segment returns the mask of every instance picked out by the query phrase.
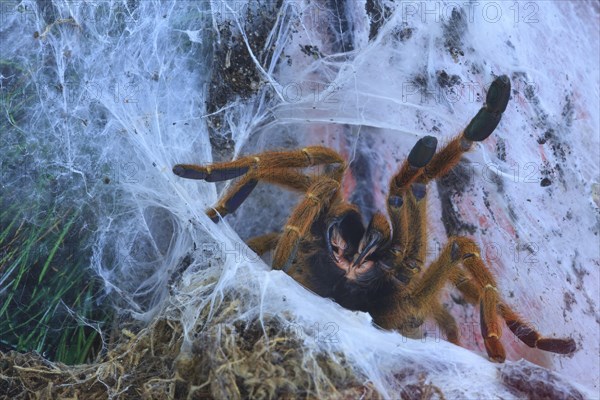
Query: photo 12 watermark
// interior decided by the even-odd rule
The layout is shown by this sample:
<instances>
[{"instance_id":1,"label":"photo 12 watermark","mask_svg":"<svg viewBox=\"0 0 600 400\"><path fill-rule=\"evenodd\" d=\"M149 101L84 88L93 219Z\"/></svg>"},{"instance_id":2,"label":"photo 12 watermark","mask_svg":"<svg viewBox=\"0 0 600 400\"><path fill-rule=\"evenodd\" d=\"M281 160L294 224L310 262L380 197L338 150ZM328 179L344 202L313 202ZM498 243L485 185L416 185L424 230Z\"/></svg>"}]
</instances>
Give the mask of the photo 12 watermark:
<instances>
[{"instance_id":1,"label":"photo 12 watermark","mask_svg":"<svg viewBox=\"0 0 600 400\"><path fill-rule=\"evenodd\" d=\"M456 17L457 12L465 22L472 23L483 21L492 24L502 22L507 22L515 24L524 23L530 24L539 23L541 16L541 12L539 4L533 1L521 2L516 1L512 2L483 1L463 2L417 1L402 1L400 4L400 9L402 21L406 23L417 21L424 23L433 22L438 23L451 20Z\"/></svg>"},{"instance_id":2,"label":"photo 12 watermark","mask_svg":"<svg viewBox=\"0 0 600 400\"><path fill-rule=\"evenodd\" d=\"M302 340L311 339L312 341L324 344L331 343L339 343L340 341L338 334L339 332L339 325L335 322L330 322L321 323L317 322L309 326L303 326L302 324L294 323L290 323L285 326L285 332L296 338Z\"/></svg>"},{"instance_id":3,"label":"photo 12 watermark","mask_svg":"<svg viewBox=\"0 0 600 400\"><path fill-rule=\"evenodd\" d=\"M421 104L428 104L432 103L437 104L475 103L480 104L484 101L487 90L493 81L483 83L472 81L463 81L457 84L449 86L438 85L432 86L414 79L402 82L401 97L402 103ZM514 80L511 85L511 89L515 100L521 103L527 103L536 101L536 95L539 90L538 83L534 81Z\"/></svg>"}]
</instances>

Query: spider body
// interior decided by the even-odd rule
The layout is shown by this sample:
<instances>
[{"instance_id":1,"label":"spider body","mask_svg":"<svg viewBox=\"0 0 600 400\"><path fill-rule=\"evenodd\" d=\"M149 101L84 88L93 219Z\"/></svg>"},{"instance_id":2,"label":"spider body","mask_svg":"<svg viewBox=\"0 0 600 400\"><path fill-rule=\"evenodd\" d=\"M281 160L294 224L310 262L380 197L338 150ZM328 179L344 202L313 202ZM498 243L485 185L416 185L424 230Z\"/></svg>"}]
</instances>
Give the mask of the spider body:
<instances>
[{"instance_id":1,"label":"spider body","mask_svg":"<svg viewBox=\"0 0 600 400\"><path fill-rule=\"evenodd\" d=\"M454 318L439 301L440 292L446 283L451 282L468 302L480 305L481 335L490 359L501 362L505 359L504 349L500 342L502 318L513 333L528 346L562 354L573 353L577 347L572 339L545 338L512 310L500 297L495 279L480 257L480 249L474 241L466 237L451 237L435 261L425 268L427 236L426 229L427 183L448 173L475 141L485 140L496 128L507 105L510 95L510 81L505 75L495 79L488 90L485 104L464 130L437 152L437 140L431 136L421 137L391 180L387 200L387 215L378 211L364 227L359 208L344 200L340 189L346 162L337 152L325 147L317 146L287 152L268 152L207 166L180 164L173 167L173 172L180 177L205 180L209 182L240 178L207 214L214 222L237 209L260 181L276 184L305 194L281 231L250 239L247 244L259 254L274 250L272 268L283 270L304 286L319 295L333 300L348 309L369 312L375 324L384 329L395 330L409 337L419 337L419 329L426 319L433 318L451 343L460 344L459 331ZM303 173L303 169L319 165L325 166L325 171L315 177Z\"/></svg>"}]
</instances>

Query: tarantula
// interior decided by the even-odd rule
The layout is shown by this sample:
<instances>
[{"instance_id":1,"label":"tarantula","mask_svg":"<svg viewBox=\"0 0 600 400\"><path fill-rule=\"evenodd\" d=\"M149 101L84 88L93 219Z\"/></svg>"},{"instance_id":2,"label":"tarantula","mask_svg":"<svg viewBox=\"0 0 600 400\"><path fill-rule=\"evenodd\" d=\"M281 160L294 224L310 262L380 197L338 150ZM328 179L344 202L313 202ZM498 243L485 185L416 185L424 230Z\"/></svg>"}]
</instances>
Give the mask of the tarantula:
<instances>
[{"instance_id":1,"label":"tarantula","mask_svg":"<svg viewBox=\"0 0 600 400\"><path fill-rule=\"evenodd\" d=\"M483 141L495 130L508 103L511 87L508 76L499 76L489 87L485 104L464 130L436 153L437 141L435 137L426 136L417 141L399 170L391 180L387 200L387 217L381 212L375 213L365 229L358 207L343 200L340 188L347 163L338 153L326 147L316 146L294 151L267 152L231 161L204 166L180 164L173 166L173 172L180 177L215 182L241 177L207 214L214 222L237 209L261 180L304 193L304 197L295 208L281 232L268 234L250 239L248 245L259 254L274 250L271 268L285 271L305 287L321 296L332 299L345 308L369 312L375 324L384 329L395 330L408 337L417 337L418 330L426 318L433 317L451 343L459 344L459 330L455 320L438 299L442 288L449 281L459 290L467 301L480 306L481 332L486 350L491 360L502 363L505 359L505 351L500 341L501 331L500 317L504 319L510 330L528 346L561 354L573 353L576 349L574 339L545 338L500 299L495 278L482 261L480 248L472 239L465 237L451 237L437 259L421 272L426 256L426 187L429 182L448 173L476 141ZM310 176L304 172L305 167L326 166L322 173Z\"/></svg>"}]
</instances>

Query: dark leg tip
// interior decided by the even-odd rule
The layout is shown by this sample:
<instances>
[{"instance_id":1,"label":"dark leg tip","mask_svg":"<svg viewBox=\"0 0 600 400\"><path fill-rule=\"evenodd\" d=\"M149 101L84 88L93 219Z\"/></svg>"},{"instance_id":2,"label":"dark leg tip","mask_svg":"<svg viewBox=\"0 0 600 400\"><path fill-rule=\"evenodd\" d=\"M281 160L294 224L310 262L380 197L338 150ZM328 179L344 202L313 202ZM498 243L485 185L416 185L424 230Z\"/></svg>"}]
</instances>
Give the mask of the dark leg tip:
<instances>
[{"instance_id":1,"label":"dark leg tip","mask_svg":"<svg viewBox=\"0 0 600 400\"><path fill-rule=\"evenodd\" d=\"M184 178L191 179L202 180L206 179L208 175L206 172L194 169L192 169L181 164L176 164L172 169L173 173L178 176Z\"/></svg>"},{"instance_id":2,"label":"dark leg tip","mask_svg":"<svg viewBox=\"0 0 600 400\"><path fill-rule=\"evenodd\" d=\"M465 130L463 134L465 138L471 141L482 141L491 135L499 123L501 118L501 114L490 113L484 106L471 121Z\"/></svg>"},{"instance_id":3,"label":"dark leg tip","mask_svg":"<svg viewBox=\"0 0 600 400\"><path fill-rule=\"evenodd\" d=\"M426 185L422 183L416 183L411 186L412 192L415 197L416 200L418 201L422 199L426 196Z\"/></svg>"},{"instance_id":4,"label":"dark leg tip","mask_svg":"<svg viewBox=\"0 0 600 400\"><path fill-rule=\"evenodd\" d=\"M499 114L503 113L506 109L510 96L511 89L511 85L510 80L507 75L503 75L496 78L489 87L488 92L486 98L486 108L492 113Z\"/></svg>"},{"instance_id":5,"label":"dark leg tip","mask_svg":"<svg viewBox=\"0 0 600 400\"><path fill-rule=\"evenodd\" d=\"M515 320L507 320L507 325L512 332L524 343L528 346L532 348L536 347L536 343L539 338L539 334L533 329L526 324Z\"/></svg>"},{"instance_id":6,"label":"dark leg tip","mask_svg":"<svg viewBox=\"0 0 600 400\"><path fill-rule=\"evenodd\" d=\"M249 169L249 167L233 167L231 168L214 168L210 173L206 174L206 178L205 178L207 182L218 182L233 179L238 177L246 173Z\"/></svg>"},{"instance_id":7,"label":"dark leg tip","mask_svg":"<svg viewBox=\"0 0 600 400\"><path fill-rule=\"evenodd\" d=\"M246 183L234 194L225 202L225 207L228 212L231 213L235 212L239 207L247 198L255 188L258 182L257 180L251 179Z\"/></svg>"},{"instance_id":8,"label":"dark leg tip","mask_svg":"<svg viewBox=\"0 0 600 400\"><path fill-rule=\"evenodd\" d=\"M574 340L570 338L569 339L549 338L542 338L537 341L536 346L539 349L556 353L561 354L570 354L576 351L576 344Z\"/></svg>"},{"instance_id":9,"label":"dark leg tip","mask_svg":"<svg viewBox=\"0 0 600 400\"><path fill-rule=\"evenodd\" d=\"M171 168L174 174L183 178L199 180L204 180L208 182L216 182L228 180L236 178L246 173L250 167L212 168L192 165L178 164Z\"/></svg>"},{"instance_id":10,"label":"dark leg tip","mask_svg":"<svg viewBox=\"0 0 600 400\"><path fill-rule=\"evenodd\" d=\"M425 136L417 141L417 142L412 149L408 157L409 166L410 165L416 168L421 168L425 166L431 159L435 153L437 145L437 139L432 136Z\"/></svg>"},{"instance_id":11,"label":"dark leg tip","mask_svg":"<svg viewBox=\"0 0 600 400\"><path fill-rule=\"evenodd\" d=\"M180 177L184 175L185 171L185 170L182 166L178 164L173 167L172 170L175 175L180 176Z\"/></svg>"},{"instance_id":12,"label":"dark leg tip","mask_svg":"<svg viewBox=\"0 0 600 400\"><path fill-rule=\"evenodd\" d=\"M403 202L403 200L401 196L389 196L388 201L388 206L391 207L395 208L399 208L402 206Z\"/></svg>"}]
</instances>

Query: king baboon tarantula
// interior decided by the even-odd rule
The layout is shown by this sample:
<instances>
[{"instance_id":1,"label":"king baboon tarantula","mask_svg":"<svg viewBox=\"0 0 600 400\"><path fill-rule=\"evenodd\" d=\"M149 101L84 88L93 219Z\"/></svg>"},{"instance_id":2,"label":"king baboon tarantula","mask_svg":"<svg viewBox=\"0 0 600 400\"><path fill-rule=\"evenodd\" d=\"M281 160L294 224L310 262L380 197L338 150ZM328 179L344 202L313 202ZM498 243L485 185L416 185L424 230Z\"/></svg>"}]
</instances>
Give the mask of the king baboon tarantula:
<instances>
[{"instance_id":1,"label":"king baboon tarantula","mask_svg":"<svg viewBox=\"0 0 600 400\"><path fill-rule=\"evenodd\" d=\"M387 200L387 216L376 212L365 229L358 207L343 200L340 188L343 174L347 166L344 159L336 152L326 147L316 146L294 151L268 152L207 166L180 164L173 167L173 172L180 177L215 182L241 177L208 214L213 221L235 211L261 180L305 193L302 201L297 205L280 233L267 234L249 240L248 245L260 255L274 249L272 268L285 271L305 287L321 296L333 299L345 308L368 312L380 328L396 330L409 337L414 337L426 318L432 317L452 343L459 344L459 331L455 320L438 299L441 289L449 281L460 291L466 300L480 306L481 331L489 358L498 362L505 361L505 350L500 342L501 330L500 317L504 319L510 330L528 346L566 355L576 350L574 339L546 338L520 317L500 297L495 279L482 260L480 248L472 239L465 237L451 237L438 258L421 273L426 255L426 187L429 182L448 173L475 141L483 141L495 130L508 103L511 87L508 76L499 76L489 87L485 104L464 130L436 153L437 141L435 137L426 136L417 141L397 173L391 180ZM315 176L302 173L303 168L325 164L325 172Z\"/></svg>"}]
</instances>

